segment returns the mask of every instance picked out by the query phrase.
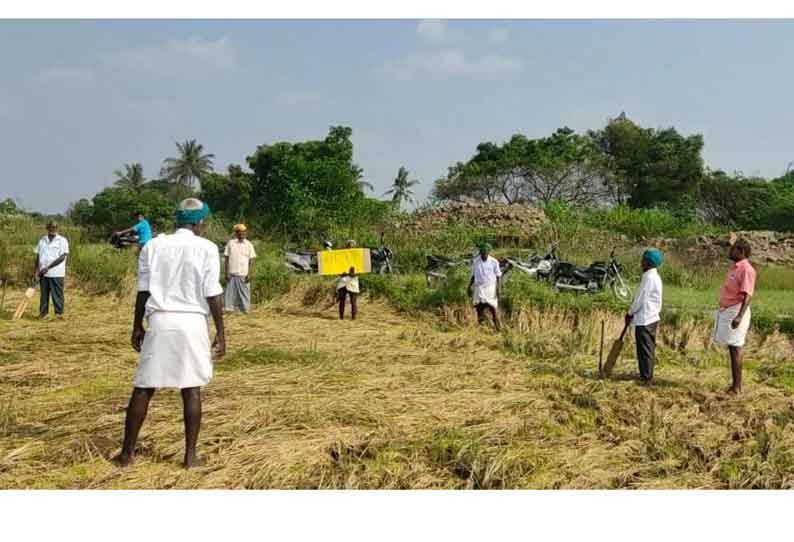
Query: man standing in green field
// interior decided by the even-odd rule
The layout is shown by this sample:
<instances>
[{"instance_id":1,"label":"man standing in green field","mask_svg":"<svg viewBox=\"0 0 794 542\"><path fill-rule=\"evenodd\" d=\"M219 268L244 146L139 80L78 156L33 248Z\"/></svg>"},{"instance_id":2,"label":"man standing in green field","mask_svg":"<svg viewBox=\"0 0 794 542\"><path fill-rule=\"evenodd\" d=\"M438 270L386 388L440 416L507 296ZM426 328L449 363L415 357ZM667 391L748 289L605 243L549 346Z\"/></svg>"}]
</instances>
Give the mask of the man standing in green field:
<instances>
[{"instance_id":1,"label":"man standing in green field","mask_svg":"<svg viewBox=\"0 0 794 542\"><path fill-rule=\"evenodd\" d=\"M66 238L58 234L58 223L50 220L46 226L47 234L41 237L35 249L34 280L40 282L40 319L47 319L49 311L49 299L52 297L56 318L62 317L65 303L64 292L64 285L66 265L66 260L69 253L69 244Z\"/></svg>"},{"instance_id":2,"label":"man standing in green field","mask_svg":"<svg viewBox=\"0 0 794 542\"><path fill-rule=\"evenodd\" d=\"M226 287L224 309L229 312L239 310L246 314L250 309L251 299L250 280L253 273L253 263L256 257L256 252L252 243L246 239L247 228L245 224L236 224L234 227L235 239L229 240L224 249Z\"/></svg>"},{"instance_id":3,"label":"man standing in green field","mask_svg":"<svg viewBox=\"0 0 794 542\"><path fill-rule=\"evenodd\" d=\"M633 324L635 328L636 349L641 383L645 385L650 385L653 379L655 360L656 332L662 305L662 293L663 285L657 269L663 263L663 254L657 249L649 249L644 252L641 262L641 266L643 273L640 285L633 302L625 317L626 325Z\"/></svg>"},{"instance_id":4,"label":"man standing in green field","mask_svg":"<svg viewBox=\"0 0 794 542\"><path fill-rule=\"evenodd\" d=\"M146 416L150 400L157 388L179 388L182 394L186 445L183 466L187 468L199 465L196 447L201 421L201 387L209 383L213 372L212 356L220 357L225 354L225 337L223 317L223 291L220 284L220 261L217 245L201 237L210 210L206 204L194 198L189 198L181 202L176 213L177 230L174 234L158 236L142 248L139 258L138 288L131 341L134 351L140 352L139 367L134 379L134 388L127 410L122 451L112 462L125 467L134 461L137 436ZM215 342L211 347L207 326L207 315L212 314L216 330ZM147 330L143 326L144 314L148 322Z\"/></svg>"},{"instance_id":5,"label":"man standing in green field","mask_svg":"<svg viewBox=\"0 0 794 542\"><path fill-rule=\"evenodd\" d=\"M501 330L500 322L498 314L498 298L500 290L500 280L502 275L498 260L489 255L493 247L488 243L482 243L479 247L479 255L472 260L472 275L468 287L468 293L472 298L477 314L479 324L485 323L485 311L490 311L494 326L497 331Z\"/></svg>"},{"instance_id":6,"label":"man standing in green field","mask_svg":"<svg viewBox=\"0 0 794 542\"><path fill-rule=\"evenodd\" d=\"M728 347L730 356L732 376L732 386L726 390L729 394L739 395L742 391L742 352L751 321L750 301L754 293L756 277L756 272L750 263L751 247L747 239L738 239L731 247L729 251L729 257L733 262L727 274L719 294L719 308L716 313L714 333L714 339L717 344Z\"/></svg>"}]
</instances>

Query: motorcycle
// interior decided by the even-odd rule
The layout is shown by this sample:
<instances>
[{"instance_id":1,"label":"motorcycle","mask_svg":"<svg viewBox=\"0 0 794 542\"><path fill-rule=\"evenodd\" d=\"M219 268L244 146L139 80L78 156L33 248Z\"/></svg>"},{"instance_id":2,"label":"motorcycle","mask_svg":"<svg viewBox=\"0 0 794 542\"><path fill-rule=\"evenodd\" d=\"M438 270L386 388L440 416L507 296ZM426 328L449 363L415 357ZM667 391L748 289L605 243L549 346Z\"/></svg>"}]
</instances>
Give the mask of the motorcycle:
<instances>
[{"instance_id":1,"label":"motorcycle","mask_svg":"<svg viewBox=\"0 0 794 542\"><path fill-rule=\"evenodd\" d=\"M427 284L430 288L439 280L445 278L450 270L465 265L471 265L473 257L478 257L477 255L470 257L457 257L453 258L439 255L426 255L426 267L425 272ZM509 259L497 257L503 277L511 270L511 264Z\"/></svg>"},{"instance_id":2,"label":"motorcycle","mask_svg":"<svg viewBox=\"0 0 794 542\"><path fill-rule=\"evenodd\" d=\"M371 266L373 273L381 274L392 273L394 272L393 262L393 253L389 248L384 245L383 234L381 234L380 245L378 248L370 248Z\"/></svg>"},{"instance_id":3,"label":"motorcycle","mask_svg":"<svg viewBox=\"0 0 794 542\"><path fill-rule=\"evenodd\" d=\"M291 271L298 273L318 273L318 264L316 252L302 251L285 251L285 266Z\"/></svg>"},{"instance_id":4,"label":"motorcycle","mask_svg":"<svg viewBox=\"0 0 794 542\"><path fill-rule=\"evenodd\" d=\"M285 251L285 264L291 271L299 273L317 273L319 266L316 252L302 250L298 251ZM371 268L373 273L383 274L394 272L393 259L393 252L387 247L383 246L383 239L381 238L381 246L377 248L370 248ZM332 245L328 240L324 244L324 249L332 249Z\"/></svg>"},{"instance_id":5,"label":"motorcycle","mask_svg":"<svg viewBox=\"0 0 794 542\"><path fill-rule=\"evenodd\" d=\"M589 267L580 267L568 262L558 262L552 272L551 280L557 289L591 293L601 291L608 287L617 299L626 302L631 300L632 292L630 288L623 277L623 269L620 263L616 260L614 250L611 250L609 262L599 261L593 262Z\"/></svg>"},{"instance_id":6,"label":"motorcycle","mask_svg":"<svg viewBox=\"0 0 794 542\"><path fill-rule=\"evenodd\" d=\"M438 280L446 278L448 272L453 269L470 262L469 258L456 257L454 258L441 255L427 255L425 272L427 284L430 288Z\"/></svg>"},{"instance_id":7,"label":"motorcycle","mask_svg":"<svg viewBox=\"0 0 794 542\"><path fill-rule=\"evenodd\" d=\"M123 249L132 246L138 246L138 235L132 234L118 235L114 233L110 238L108 242L116 249Z\"/></svg>"},{"instance_id":8,"label":"motorcycle","mask_svg":"<svg viewBox=\"0 0 794 542\"><path fill-rule=\"evenodd\" d=\"M541 256L537 253L524 260L509 258L505 258L507 265L503 272L503 277L513 270L526 274L539 280L549 280L555 267L559 260L557 254L558 243L554 242L549 247L545 256Z\"/></svg>"}]
</instances>

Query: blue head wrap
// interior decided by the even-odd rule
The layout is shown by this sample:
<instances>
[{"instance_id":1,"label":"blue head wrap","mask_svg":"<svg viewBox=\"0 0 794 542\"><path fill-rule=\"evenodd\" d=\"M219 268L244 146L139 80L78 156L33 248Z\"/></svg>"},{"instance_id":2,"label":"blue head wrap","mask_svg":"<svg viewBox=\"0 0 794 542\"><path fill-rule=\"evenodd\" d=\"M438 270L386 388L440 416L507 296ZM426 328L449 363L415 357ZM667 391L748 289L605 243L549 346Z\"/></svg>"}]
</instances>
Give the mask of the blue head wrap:
<instances>
[{"instance_id":1,"label":"blue head wrap","mask_svg":"<svg viewBox=\"0 0 794 542\"><path fill-rule=\"evenodd\" d=\"M177 208L176 213L176 221L177 225L186 225L197 224L210 215L210 210L207 204L204 202L202 208L192 209Z\"/></svg>"},{"instance_id":2,"label":"blue head wrap","mask_svg":"<svg viewBox=\"0 0 794 542\"><path fill-rule=\"evenodd\" d=\"M643 254L643 259L647 261L651 264L656 268L660 267L663 262L663 255L661 251L655 248L646 250Z\"/></svg>"}]
</instances>

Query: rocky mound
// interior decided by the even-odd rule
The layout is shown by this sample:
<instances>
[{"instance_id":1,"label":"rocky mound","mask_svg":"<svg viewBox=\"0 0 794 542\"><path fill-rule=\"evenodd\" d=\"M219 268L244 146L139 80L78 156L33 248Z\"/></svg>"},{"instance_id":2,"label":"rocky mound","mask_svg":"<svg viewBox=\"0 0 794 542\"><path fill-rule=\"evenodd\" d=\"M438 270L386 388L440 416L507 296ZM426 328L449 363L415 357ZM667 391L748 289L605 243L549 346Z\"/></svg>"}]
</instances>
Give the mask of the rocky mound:
<instances>
[{"instance_id":1,"label":"rocky mound","mask_svg":"<svg viewBox=\"0 0 794 542\"><path fill-rule=\"evenodd\" d=\"M427 234L445 227L458 225L488 229L504 237L514 237L522 239L533 238L548 220L543 210L534 206L518 204L450 202L440 206L417 210L395 226L407 232L420 235Z\"/></svg>"},{"instance_id":2,"label":"rocky mound","mask_svg":"<svg viewBox=\"0 0 794 542\"><path fill-rule=\"evenodd\" d=\"M752 248L752 260L759 263L781 265L794 264L794 235L768 231L739 231L724 235L703 235L683 240L669 239L655 239L651 244L660 248L674 251L687 255L696 261L705 261L722 260L727 257L728 248L737 238L744 238L748 240Z\"/></svg>"}]
</instances>

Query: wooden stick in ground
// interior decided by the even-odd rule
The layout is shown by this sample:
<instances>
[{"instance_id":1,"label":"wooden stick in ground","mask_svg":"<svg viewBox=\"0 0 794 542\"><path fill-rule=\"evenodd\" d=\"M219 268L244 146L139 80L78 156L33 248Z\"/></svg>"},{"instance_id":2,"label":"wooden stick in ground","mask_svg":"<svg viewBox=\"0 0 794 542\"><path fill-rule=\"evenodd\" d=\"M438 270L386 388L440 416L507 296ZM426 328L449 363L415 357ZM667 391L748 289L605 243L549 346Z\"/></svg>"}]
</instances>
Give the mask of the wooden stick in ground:
<instances>
[{"instance_id":1,"label":"wooden stick in ground","mask_svg":"<svg viewBox=\"0 0 794 542\"><path fill-rule=\"evenodd\" d=\"M602 319L601 326L601 335L600 339L599 358L599 362L598 367L599 375L602 375L602 371L603 351L604 345L605 323Z\"/></svg>"}]
</instances>

